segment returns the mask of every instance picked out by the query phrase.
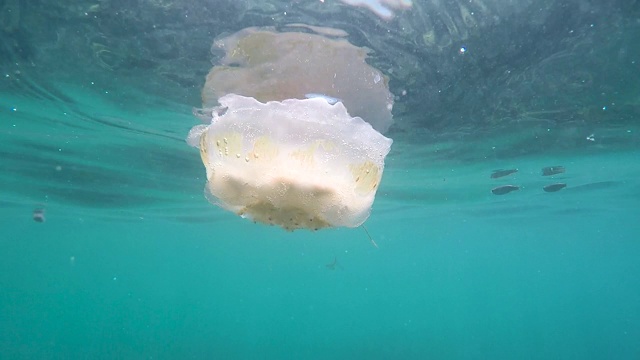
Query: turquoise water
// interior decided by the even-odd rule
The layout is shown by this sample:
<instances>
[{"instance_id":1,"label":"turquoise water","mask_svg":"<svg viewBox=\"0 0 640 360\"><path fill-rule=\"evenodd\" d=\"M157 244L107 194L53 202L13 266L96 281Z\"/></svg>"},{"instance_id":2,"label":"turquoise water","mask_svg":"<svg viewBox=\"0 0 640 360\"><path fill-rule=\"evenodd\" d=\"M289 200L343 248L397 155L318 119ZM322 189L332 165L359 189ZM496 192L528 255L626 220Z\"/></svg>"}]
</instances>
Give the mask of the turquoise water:
<instances>
[{"instance_id":1,"label":"turquoise water","mask_svg":"<svg viewBox=\"0 0 640 360\"><path fill-rule=\"evenodd\" d=\"M394 141L366 229L378 246L374 248L363 228L289 232L251 222L208 203L203 193L206 176L198 151L185 143L188 131L200 121L191 112L201 104L200 91L210 66L208 50L214 35L248 26L261 15L284 23L266 9L252 9L242 25L224 11L217 16L232 19L208 33L190 22L177 30L189 34L195 55L173 61L170 49L163 53L167 61L150 64L140 60L158 44L124 43L126 24L109 34L111 7L104 1L96 8L72 7L34 14L34 5L2 0L3 9L22 8L22 17L3 13L0 42L0 328L0 359L640 359L640 143L637 47L630 46L609 57L608 47L633 44L638 24L602 32L572 48L526 57L474 58L474 43L492 43L469 30L467 61L449 56L443 41L421 51L443 61L433 74L422 71L437 61L389 69L427 83L404 84L393 78L391 89L396 94L395 123L388 134ZM395 28L393 36L424 39L405 22L425 15L433 2L417 2L396 22L382 20L360 8L349 9L364 33L372 29L370 43L403 51L416 44L404 38L382 45L389 33L376 34L374 26ZM602 65L570 74L572 63L557 67L567 78L542 78L566 58ZM579 34L606 28L600 21L565 19ZM140 12L174 25L169 2L151 2L169 12ZM565 166L566 173L542 177L542 167ZM518 168L518 173L492 180L492 170ZM520 190L494 196L492 188L515 184ZM37 26L49 15L57 31L40 31ZM593 46L596 55L607 54L605 67L595 55L587 59L582 50ZM490 92L504 101L504 110L485 102ZM489 79L485 83L472 76L477 63ZM543 186L566 182L567 188L545 193ZM24 55L19 45L32 40L34 55ZM504 80L502 61L518 76ZM33 221L35 209L44 209L45 222ZM105 23L84 21L85 10ZM400 64L417 52L397 53ZM309 14L287 3L289 14ZM451 83L447 71L460 65ZM502 86L482 94L482 86ZM449 98L437 99L440 88ZM454 41L451 53L460 55ZM459 99L457 109L448 105Z\"/></svg>"},{"instance_id":2,"label":"turquoise water","mask_svg":"<svg viewBox=\"0 0 640 360\"><path fill-rule=\"evenodd\" d=\"M640 355L640 254L638 210L640 167L637 149L618 150L594 143L584 148L533 155L465 161L465 153L441 158L438 149L471 148L466 156L479 157L478 151L496 152L492 144L508 144L513 135L456 143L451 141L418 145L397 137L371 217L365 224L380 248L373 248L362 228L290 232L254 224L208 204L201 193L204 181L199 155L180 138L195 121L181 105L163 104L152 111L138 108L144 94L131 95L129 103L116 91L105 94L58 83L59 89L75 99L72 107L59 100L38 101L13 94L3 97L2 238L0 256L0 348L5 359L80 358L193 358L433 358L437 359L502 358L507 359L634 358ZM514 183L522 189L504 196L494 196L489 190L495 186ZM517 167L519 172L503 179L489 179L492 169ZM562 164L567 173L542 178L541 167ZM569 186L555 194L542 191L543 185L561 181ZM30 214L35 207L46 208L46 223L33 222ZM635 129L613 130L634 143ZM109 126L87 118L103 119L109 114ZM150 96L146 103L161 103Z\"/></svg>"}]
</instances>

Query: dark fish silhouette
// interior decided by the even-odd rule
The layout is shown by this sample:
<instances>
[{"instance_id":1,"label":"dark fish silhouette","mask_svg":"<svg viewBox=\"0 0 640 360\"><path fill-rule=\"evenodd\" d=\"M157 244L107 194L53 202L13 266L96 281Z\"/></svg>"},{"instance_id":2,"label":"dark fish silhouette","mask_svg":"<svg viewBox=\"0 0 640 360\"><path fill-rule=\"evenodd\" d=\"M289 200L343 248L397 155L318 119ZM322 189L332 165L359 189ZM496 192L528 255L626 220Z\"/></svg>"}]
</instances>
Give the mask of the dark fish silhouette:
<instances>
[{"instance_id":1,"label":"dark fish silhouette","mask_svg":"<svg viewBox=\"0 0 640 360\"><path fill-rule=\"evenodd\" d=\"M33 211L32 216L34 221L41 223L45 222L45 210L41 208L37 208Z\"/></svg>"},{"instance_id":2,"label":"dark fish silhouette","mask_svg":"<svg viewBox=\"0 0 640 360\"><path fill-rule=\"evenodd\" d=\"M497 170L494 170L490 176L490 178L494 178L493 179L504 177L512 174L518 172L518 169L501 169Z\"/></svg>"},{"instance_id":3,"label":"dark fish silhouette","mask_svg":"<svg viewBox=\"0 0 640 360\"><path fill-rule=\"evenodd\" d=\"M544 186L543 189L546 192L556 192L566 187L568 185L564 183L554 183L556 184L552 184Z\"/></svg>"},{"instance_id":4,"label":"dark fish silhouette","mask_svg":"<svg viewBox=\"0 0 640 360\"><path fill-rule=\"evenodd\" d=\"M565 172L565 168L562 166L548 166L550 167L546 167L542 168L542 176L549 176L558 174L563 173Z\"/></svg>"},{"instance_id":5,"label":"dark fish silhouette","mask_svg":"<svg viewBox=\"0 0 640 360\"><path fill-rule=\"evenodd\" d=\"M513 191L519 190L519 187L514 185L506 185L502 186L496 187L491 190L492 193L496 195L503 195Z\"/></svg>"}]
</instances>

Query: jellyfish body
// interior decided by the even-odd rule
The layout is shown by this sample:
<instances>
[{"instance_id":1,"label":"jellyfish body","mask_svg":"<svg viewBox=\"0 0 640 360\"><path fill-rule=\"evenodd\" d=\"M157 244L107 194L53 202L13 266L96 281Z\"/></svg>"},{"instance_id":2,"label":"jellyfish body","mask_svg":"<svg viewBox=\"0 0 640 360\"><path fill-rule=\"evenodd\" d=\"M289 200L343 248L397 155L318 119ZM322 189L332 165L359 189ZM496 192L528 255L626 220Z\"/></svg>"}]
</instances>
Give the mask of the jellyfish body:
<instances>
[{"instance_id":1,"label":"jellyfish body","mask_svg":"<svg viewBox=\"0 0 640 360\"><path fill-rule=\"evenodd\" d=\"M275 225L291 230L306 228L313 230L336 226L355 227L360 225L368 218L384 168L384 160L393 141L383 136L359 117L351 117L341 101L332 105L322 98L292 99L262 103L253 98L229 94L218 99L221 111L213 111L212 124L193 127L188 138L189 144L198 147L207 172L206 196L211 202L239 215L261 223Z\"/></svg>"},{"instance_id":2,"label":"jellyfish body","mask_svg":"<svg viewBox=\"0 0 640 360\"><path fill-rule=\"evenodd\" d=\"M349 44L343 31L296 25L304 31L277 32L274 28L248 28L214 42L213 50L224 52L219 64L213 67L207 76L202 92L204 110L196 112L196 116L211 123L194 127L187 138L189 144L199 148L207 176L205 194L209 201L252 221L279 226L288 230L360 226L368 217L383 173L385 157L389 152L392 141L382 135L392 124L393 96L388 89L388 78L365 61L369 50Z\"/></svg>"}]
</instances>

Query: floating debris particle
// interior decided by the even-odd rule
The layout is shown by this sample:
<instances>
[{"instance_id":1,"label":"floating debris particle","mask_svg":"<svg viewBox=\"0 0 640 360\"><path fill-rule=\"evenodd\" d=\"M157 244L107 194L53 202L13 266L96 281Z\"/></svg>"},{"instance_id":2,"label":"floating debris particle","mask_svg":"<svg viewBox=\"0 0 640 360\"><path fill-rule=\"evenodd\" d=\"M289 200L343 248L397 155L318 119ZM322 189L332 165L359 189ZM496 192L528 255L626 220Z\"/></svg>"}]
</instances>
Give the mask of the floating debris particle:
<instances>
[{"instance_id":1,"label":"floating debris particle","mask_svg":"<svg viewBox=\"0 0 640 360\"><path fill-rule=\"evenodd\" d=\"M371 243L374 247L378 248L378 246L376 242L373 239L367 229L364 225L363 223L361 226L363 228Z\"/></svg>"},{"instance_id":2,"label":"floating debris particle","mask_svg":"<svg viewBox=\"0 0 640 360\"><path fill-rule=\"evenodd\" d=\"M499 178L507 176L512 174L518 172L518 169L501 169L497 170L494 170L490 176L490 178L496 179Z\"/></svg>"},{"instance_id":3,"label":"floating debris particle","mask_svg":"<svg viewBox=\"0 0 640 360\"><path fill-rule=\"evenodd\" d=\"M332 270L336 270L336 268L341 269L342 269L342 267L337 261L337 257L334 256L334 258L333 262L330 263L325 265L327 269Z\"/></svg>"},{"instance_id":4,"label":"floating debris particle","mask_svg":"<svg viewBox=\"0 0 640 360\"><path fill-rule=\"evenodd\" d=\"M542 168L542 175L545 176L549 176L558 174L563 173L565 172L565 168L562 166L548 166L550 167L546 167Z\"/></svg>"},{"instance_id":5,"label":"floating debris particle","mask_svg":"<svg viewBox=\"0 0 640 360\"><path fill-rule=\"evenodd\" d=\"M41 223L45 222L45 210L41 208L36 208L33 212L32 216L34 221L37 222Z\"/></svg>"},{"instance_id":6,"label":"floating debris particle","mask_svg":"<svg viewBox=\"0 0 640 360\"><path fill-rule=\"evenodd\" d=\"M544 186L543 189L546 192L556 192L566 187L568 185L565 183L554 183L556 184L552 184Z\"/></svg>"},{"instance_id":7,"label":"floating debris particle","mask_svg":"<svg viewBox=\"0 0 640 360\"><path fill-rule=\"evenodd\" d=\"M491 190L492 193L496 195L503 195L520 189L520 187L519 186L511 185L506 185L502 186L496 187Z\"/></svg>"}]
</instances>

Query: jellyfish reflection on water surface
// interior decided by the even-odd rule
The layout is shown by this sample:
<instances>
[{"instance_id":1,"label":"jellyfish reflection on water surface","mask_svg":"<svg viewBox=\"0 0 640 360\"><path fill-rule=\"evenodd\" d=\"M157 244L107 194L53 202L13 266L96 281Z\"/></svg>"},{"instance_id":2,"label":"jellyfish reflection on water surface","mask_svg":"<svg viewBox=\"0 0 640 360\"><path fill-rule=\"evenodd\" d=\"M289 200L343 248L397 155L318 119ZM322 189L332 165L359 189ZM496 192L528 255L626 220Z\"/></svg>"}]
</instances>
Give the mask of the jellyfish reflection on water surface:
<instances>
[{"instance_id":1,"label":"jellyfish reflection on water surface","mask_svg":"<svg viewBox=\"0 0 640 360\"><path fill-rule=\"evenodd\" d=\"M225 49L226 56L209 73L203 92L203 107L211 109L210 125L197 125L190 131L187 141L191 145L199 148L207 176L205 193L209 201L237 214L261 223L277 225L289 230L304 228L314 230L329 227L358 227L368 218L384 170L384 160L393 142L378 132L387 130L391 123L392 98L385 76L365 62L366 52L342 39L333 39L318 35L300 32L279 33L269 29L244 29L228 38L217 41L215 46ZM320 94L340 100L334 103L310 94Z\"/></svg>"},{"instance_id":2,"label":"jellyfish reflection on water surface","mask_svg":"<svg viewBox=\"0 0 640 360\"><path fill-rule=\"evenodd\" d=\"M230 94L252 97L262 102L292 99L305 99L310 94L320 94L330 98L339 99L347 109L350 115L360 117L381 133L385 133L392 123L391 109L393 105L393 96L388 89L388 78L378 70L366 63L368 50L349 43L344 37L347 33L314 27L313 29L333 35L331 37L304 32L277 32L271 28L248 28L228 37L216 40L212 48L216 51L225 51L220 64L211 68L202 92L203 107L215 107L220 97Z\"/></svg>"}]
</instances>

